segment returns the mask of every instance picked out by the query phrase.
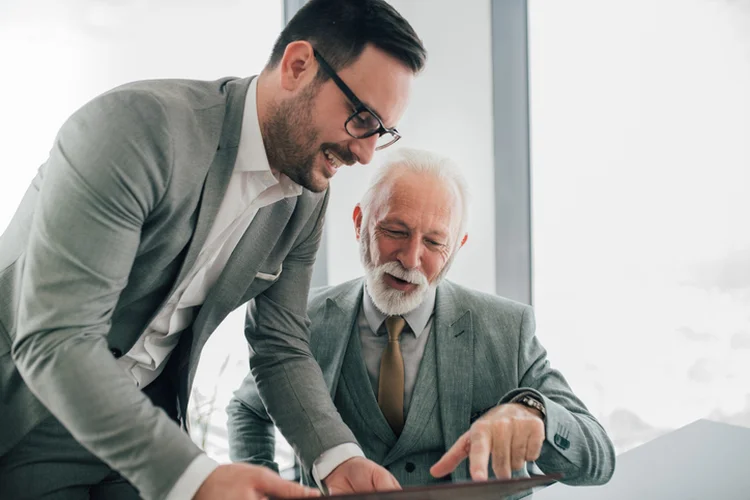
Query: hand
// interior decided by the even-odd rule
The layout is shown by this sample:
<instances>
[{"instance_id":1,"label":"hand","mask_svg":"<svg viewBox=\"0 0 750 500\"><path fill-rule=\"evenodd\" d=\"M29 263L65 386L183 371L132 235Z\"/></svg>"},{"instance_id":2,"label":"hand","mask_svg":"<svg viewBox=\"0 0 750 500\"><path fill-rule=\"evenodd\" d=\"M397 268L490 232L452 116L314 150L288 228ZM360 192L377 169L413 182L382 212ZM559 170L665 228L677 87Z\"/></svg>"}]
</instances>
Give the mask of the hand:
<instances>
[{"instance_id":1,"label":"hand","mask_svg":"<svg viewBox=\"0 0 750 500\"><path fill-rule=\"evenodd\" d=\"M400 490L401 486L392 474L384 468L372 461L362 457L354 457L342 463L329 474L323 481L331 494L361 493L379 491Z\"/></svg>"},{"instance_id":2,"label":"hand","mask_svg":"<svg viewBox=\"0 0 750 500\"><path fill-rule=\"evenodd\" d=\"M497 479L509 479L512 471L521 469L527 461L535 461L539 456L545 436L544 424L540 412L515 403L498 405L473 424L429 471L435 477L442 477L452 472L465 458L469 456L470 473L473 480L486 480L488 476L487 472L490 453L492 456L492 468Z\"/></svg>"},{"instance_id":3,"label":"hand","mask_svg":"<svg viewBox=\"0 0 750 500\"><path fill-rule=\"evenodd\" d=\"M203 483L192 500L212 500L216 499L231 500L256 500L265 499L272 496L278 498L311 497L321 496L318 491L283 479L271 470L263 467L239 463L221 465L214 470Z\"/></svg>"}]
</instances>

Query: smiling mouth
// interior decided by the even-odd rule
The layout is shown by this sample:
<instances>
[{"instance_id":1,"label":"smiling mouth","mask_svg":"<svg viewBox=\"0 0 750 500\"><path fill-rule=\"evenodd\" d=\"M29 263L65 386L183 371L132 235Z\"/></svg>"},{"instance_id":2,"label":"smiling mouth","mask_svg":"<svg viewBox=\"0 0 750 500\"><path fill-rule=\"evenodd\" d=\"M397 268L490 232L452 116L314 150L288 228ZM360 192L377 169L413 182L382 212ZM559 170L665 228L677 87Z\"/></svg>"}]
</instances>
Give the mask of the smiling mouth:
<instances>
[{"instance_id":1,"label":"smiling mouth","mask_svg":"<svg viewBox=\"0 0 750 500\"><path fill-rule=\"evenodd\" d=\"M406 285L408 284L412 284L411 282L404 280L393 275L389 274L397 283Z\"/></svg>"},{"instance_id":2,"label":"smiling mouth","mask_svg":"<svg viewBox=\"0 0 750 500\"><path fill-rule=\"evenodd\" d=\"M389 273L386 273L386 282L390 287L400 291L404 293L409 293L419 288L419 285L415 284L411 282L397 277Z\"/></svg>"},{"instance_id":3,"label":"smiling mouth","mask_svg":"<svg viewBox=\"0 0 750 500\"><path fill-rule=\"evenodd\" d=\"M337 169L345 163L345 162L333 153L330 149L323 150L323 152L329 163L334 169Z\"/></svg>"}]
</instances>

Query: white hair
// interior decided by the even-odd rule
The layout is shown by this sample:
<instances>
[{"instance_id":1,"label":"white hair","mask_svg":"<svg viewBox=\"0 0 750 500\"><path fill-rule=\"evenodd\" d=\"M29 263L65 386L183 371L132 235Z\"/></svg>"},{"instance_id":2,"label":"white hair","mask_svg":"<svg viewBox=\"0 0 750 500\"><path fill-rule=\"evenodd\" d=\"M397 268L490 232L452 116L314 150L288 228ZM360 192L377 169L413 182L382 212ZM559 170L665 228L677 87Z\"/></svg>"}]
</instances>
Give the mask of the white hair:
<instances>
[{"instance_id":1,"label":"white hair","mask_svg":"<svg viewBox=\"0 0 750 500\"><path fill-rule=\"evenodd\" d=\"M465 178L457 164L451 159L429 151L409 148L398 148L389 154L380 168L376 170L361 200L360 205L363 215L363 221L368 221L374 201L378 200L383 193L383 188L388 181L396 177L403 172L407 172L430 175L451 185L455 190L460 202L461 216L458 233L454 244L458 244L467 231L469 203L469 189Z\"/></svg>"}]
</instances>

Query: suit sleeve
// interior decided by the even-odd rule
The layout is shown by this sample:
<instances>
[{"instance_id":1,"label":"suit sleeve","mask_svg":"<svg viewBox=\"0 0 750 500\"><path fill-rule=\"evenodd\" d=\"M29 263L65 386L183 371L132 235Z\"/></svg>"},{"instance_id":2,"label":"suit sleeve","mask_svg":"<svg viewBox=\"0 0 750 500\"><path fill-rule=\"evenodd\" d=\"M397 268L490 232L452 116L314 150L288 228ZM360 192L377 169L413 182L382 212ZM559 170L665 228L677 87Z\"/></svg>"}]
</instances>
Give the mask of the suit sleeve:
<instances>
[{"instance_id":1,"label":"suit sleeve","mask_svg":"<svg viewBox=\"0 0 750 500\"><path fill-rule=\"evenodd\" d=\"M546 411L545 428L546 436L537 465L546 473L560 472L564 475L562 482L573 485L593 485L607 483L614 472L615 460L614 447L605 430L574 393L561 373L550 367L546 351L535 335L535 322L532 309L526 306L521 323L519 357L518 361L520 388L507 394L502 398L501 403L505 403L521 392L530 390L543 400Z\"/></svg>"},{"instance_id":2,"label":"suit sleeve","mask_svg":"<svg viewBox=\"0 0 750 500\"><path fill-rule=\"evenodd\" d=\"M240 388L227 406L228 424L229 455L232 462L241 462L268 467L278 473L280 468L274 460L275 454L275 432L274 425L267 413L258 393L252 377L247 377Z\"/></svg>"},{"instance_id":3,"label":"suit sleeve","mask_svg":"<svg viewBox=\"0 0 750 500\"><path fill-rule=\"evenodd\" d=\"M43 171L43 183L30 230L19 302L18 327L12 348L13 359L27 386L82 445L136 485L144 499L162 498L200 452L185 433L151 402L116 363L106 340L115 306L126 283L139 247L142 226L166 190L171 170L171 143L166 115L159 101L144 92L117 91L94 100L71 117L61 129Z\"/></svg>"},{"instance_id":4,"label":"suit sleeve","mask_svg":"<svg viewBox=\"0 0 750 500\"><path fill-rule=\"evenodd\" d=\"M307 301L315 257L321 240L324 216L328 198L326 193L303 236L284 261L282 275L270 288L256 298L253 306L248 309L246 335L251 350L250 357L251 370L263 402L271 418L293 448L308 475L316 459L324 452L340 444L357 441L353 434L340 417L332 401L321 370L311 353L309 341L310 334Z\"/></svg>"}]
</instances>

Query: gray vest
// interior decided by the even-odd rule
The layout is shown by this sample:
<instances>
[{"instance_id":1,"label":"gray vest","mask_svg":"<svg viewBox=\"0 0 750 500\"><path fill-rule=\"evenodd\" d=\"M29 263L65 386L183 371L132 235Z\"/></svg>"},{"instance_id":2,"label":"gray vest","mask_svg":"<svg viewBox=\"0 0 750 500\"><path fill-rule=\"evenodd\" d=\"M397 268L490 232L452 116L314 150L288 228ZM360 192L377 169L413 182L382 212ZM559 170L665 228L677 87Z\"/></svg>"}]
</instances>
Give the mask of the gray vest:
<instances>
[{"instance_id":1,"label":"gray vest","mask_svg":"<svg viewBox=\"0 0 750 500\"><path fill-rule=\"evenodd\" d=\"M364 364L358 328L355 322L344 358L334 402L344 421L354 433L367 458L383 465L393 474L402 486L430 484L449 481L450 478L436 479L430 475L429 469L446 452L438 403L436 399L425 397L426 393L437 390L435 334L431 331L420 366L409 411L402 434L397 439L380 410ZM433 400L431 407L425 407L426 399Z\"/></svg>"}]
</instances>

